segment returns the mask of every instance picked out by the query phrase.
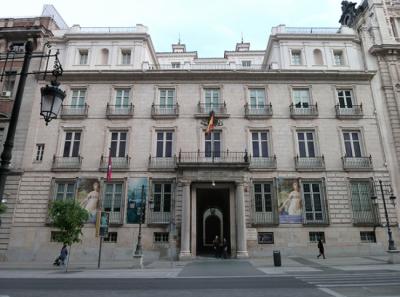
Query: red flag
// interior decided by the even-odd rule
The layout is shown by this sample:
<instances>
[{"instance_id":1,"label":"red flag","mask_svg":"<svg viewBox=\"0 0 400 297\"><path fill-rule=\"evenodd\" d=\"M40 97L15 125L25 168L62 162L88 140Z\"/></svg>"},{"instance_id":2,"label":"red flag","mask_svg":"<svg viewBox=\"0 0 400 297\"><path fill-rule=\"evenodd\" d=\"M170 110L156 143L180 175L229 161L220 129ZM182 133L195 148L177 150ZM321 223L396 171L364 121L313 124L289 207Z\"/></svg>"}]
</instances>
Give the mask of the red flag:
<instances>
[{"instance_id":1,"label":"red flag","mask_svg":"<svg viewBox=\"0 0 400 297\"><path fill-rule=\"evenodd\" d=\"M211 132L214 128L215 127L214 122L214 111L211 111L210 116L209 122L207 128L205 132L207 134Z\"/></svg>"},{"instance_id":2,"label":"red flag","mask_svg":"<svg viewBox=\"0 0 400 297\"><path fill-rule=\"evenodd\" d=\"M110 182L112 177L112 162L111 151L110 149L108 160L107 175L106 180L107 178L107 182Z\"/></svg>"}]
</instances>

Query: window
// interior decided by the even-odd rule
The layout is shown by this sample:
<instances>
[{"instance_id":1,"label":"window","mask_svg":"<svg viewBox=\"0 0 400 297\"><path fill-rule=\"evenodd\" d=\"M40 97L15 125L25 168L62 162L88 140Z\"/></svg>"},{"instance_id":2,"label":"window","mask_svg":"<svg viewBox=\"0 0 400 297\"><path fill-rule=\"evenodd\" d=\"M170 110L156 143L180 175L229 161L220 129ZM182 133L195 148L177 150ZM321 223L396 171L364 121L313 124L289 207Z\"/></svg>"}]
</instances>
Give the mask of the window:
<instances>
[{"instance_id":1,"label":"window","mask_svg":"<svg viewBox=\"0 0 400 297\"><path fill-rule=\"evenodd\" d=\"M36 156L35 160L39 162L41 162L43 159L45 144L36 144Z\"/></svg>"},{"instance_id":2,"label":"window","mask_svg":"<svg viewBox=\"0 0 400 297\"><path fill-rule=\"evenodd\" d=\"M371 192L371 186L369 181L355 181L351 182L351 200L353 213L356 212L370 212L372 211Z\"/></svg>"},{"instance_id":3,"label":"window","mask_svg":"<svg viewBox=\"0 0 400 297\"><path fill-rule=\"evenodd\" d=\"M170 212L171 210L172 185L171 183L154 183L153 186L153 199L154 197L153 206L154 206L153 211L156 212Z\"/></svg>"},{"instance_id":4,"label":"window","mask_svg":"<svg viewBox=\"0 0 400 297\"><path fill-rule=\"evenodd\" d=\"M309 108L310 102L310 93L309 89L305 88L299 88L297 89L293 89L293 103L296 108Z\"/></svg>"},{"instance_id":5,"label":"window","mask_svg":"<svg viewBox=\"0 0 400 297\"><path fill-rule=\"evenodd\" d=\"M159 91L160 97L160 101L159 103L161 108L173 108L174 104L175 93L175 89L160 89Z\"/></svg>"},{"instance_id":6,"label":"window","mask_svg":"<svg viewBox=\"0 0 400 297\"><path fill-rule=\"evenodd\" d=\"M25 51L25 42L21 41L22 42L12 42L12 44L10 46L11 51L18 53L24 53Z\"/></svg>"},{"instance_id":7,"label":"window","mask_svg":"<svg viewBox=\"0 0 400 297\"><path fill-rule=\"evenodd\" d=\"M88 63L88 50L86 49L83 49L79 50L79 64L82 65L87 65Z\"/></svg>"},{"instance_id":8,"label":"window","mask_svg":"<svg viewBox=\"0 0 400 297\"><path fill-rule=\"evenodd\" d=\"M125 157L126 155L127 136L127 132L123 131L113 131L115 132L111 132L111 157Z\"/></svg>"},{"instance_id":9,"label":"window","mask_svg":"<svg viewBox=\"0 0 400 297\"><path fill-rule=\"evenodd\" d=\"M57 239L61 234L63 232L59 231L51 231L50 238L50 242L58 242Z\"/></svg>"},{"instance_id":10,"label":"window","mask_svg":"<svg viewBox=\"0 0 400 297\"><path fill-rule=\"evenodd\" d=\"M320 238L322 242L325 243L325 236L324 232L309 232L309 241L313 243L318 242L318 241Z\"/></svg>"},{"instance_id":11,"label":"window","mask_svg":"<svg viewBox=\"0 0 400 297\"><path fill-rule=\"evenodd\" d=\"M260 88L258 89L249 89L250 97L250 108L254 109L259 108L264 108L266 99L265 90Z\"/></svg>"},{"instance_id":12,"label":"window","mask_svg":"<svg viewBox=\"0 0 400 297\"><path fill-rule=\"evenodd\" d=\"M110 222L120 222L121 210L122 201L123 193L123 183L105 183L105 187L104 198L102 205L103 211L110 212Z\"/></svg>"},{"instance_id":13,"label":"window","mask_svg":"<svg viewBox=\"0 0 400 297\"><path fill-rule=\"evenodd\" d=\"M154 232L153 239L154 237L154 242L157 243L167 243L169 240L169 233L167 232Z\"/></svg>"},{"instance_id":14,"label":"window","mask_svg":"<svg viewBox=\"0 0 400 297\"><path fill-rule=\"evenodd\" d=\"M340 108L352 108L353 106L352 94L352 90L346 89L342 89L344 90L337 90L337 94Z\"/></svg>"},{"instance_id":15,"label":"window","mask_svg":"<svg viewBox=\"0 0 400 297\"><path fill-rule=\"evenodd\" d=\"M315 157L316 153L315 152L315 142L314 131L301 131L297 132L297 138L298 142L299 156L301 158L310 158Z\"/></svg>"},{"instance_id":16,"label":"window","mask_svg":"<svg viewBox=\"0 0 400 297\"><path fill-rule=\"evenodd\" d=\"M258 212L272 212L272 183L255 183L254 186L254 193L255 211Z\"/></svg>"},{"instance_id":17,"label":"window","mask_svg":"<svg viewBox=\"0 0 400 297\"><path fill-rule=\"evenodd\" d=\"M72 91L71 106L77 108L81 107L85 104L86 90L87 89L73 89Z\"/></svg>"},{"instance_id":18,"label":"window","mask_svg":"<svg viewBox=\"0 0 400 297\"><path fill-rule=\"evenodd\" d=\"M156 157L161 158L161 157L168 158L172 157L173 132L171 131L160 131L158 132L157 133L157 138L156 153Z\"/></svg>"},{"instance_id":19,"label":"window","mask_svg":"<svg viewBox=\"0 0 400 297\"><path fill-rule=\"evenodd\" d=\"M63 157L77 157L79 156L79 152L81 136L81 132L79 131L67 131L65 135L64 149L63 153Z\"/></svg>"},{"instance_id":20,"label":"window","mask_svg":"<svg viewBox=\"0 0 400 297\"><path fill-rule=\"evenodd\" d=\"M205 134L205 157L220 157L221 145L221 132L217 131L213 131L210 133Z\"/></svg>"},{"instance_id":21,"label":"window","mask_svg":"<svg viewBox=\"0 0 400 297\"><path fill-rule=\"evenodd\" d=\"M291 53L291 59L292 65L302 65L301 54L301 50L292 50Z\"/></svg>"},{"instance_id":22,"label":"window","mask_svg":"<svg viewBox=\"0 0 400 297\"><path fill-rule=\"evenodd\" d=\"M5 97L11 97L13 94L14 89L16 80L16 72L12 71L13 72L8 71L6 72L5 73L5 77L2 90L2 96Z\"/></svg>"},{"instance_id":23,"label":"window","mask_svg":"<svg viewBox=\"0 0 400 297\"><path fill-rule=\"evenodd\" d=\"M130 89L117 89L116 91L115 106L118 108L126 108L129 104L129 99Z\"/></svg>"},{"instance_id":24,"label":"window","mask_svg":"<svg viewBox=\"0 0 400 297\"><path fill-rule=\"evenodd\" d=\"M304 210L306 222L316 222L324 220L323 207L323 201L322 197L321 184L318 182L303 182L302 184L304 203Z\"/></svg>"},{"instance_id":25,"label":"window","mask_svg":"<svg viewBox=\"0 0 400 297\"><path fill-rule=\"evenodd\" d=\"M101 50L101 63L102 65L106 65L108 64L109 54L109 50L105 48Z\"/></svg>"},{"instance_id":26,"label":"window","mask_svg":"<svg viewBox=\"0 0 400 297\"><path fill-rule=\"evenodd\" d=\"M361 230L360 235L361 242L368 243L376 243L376 236L374 231L362 231Z\"/></svg>"},{"instance_id":27,"label":"window","mask_svg":"<svg viewBox=\"0 0 400 297\"><path fill-rule=\"evenodd\" d=\"M349 158L358 157L362 157L361 144L361 135L359 131L345 131L347 132L343 132L344 143L345 147L345 156Z\"/></svg>"},{"instance_id":28,"label":"window","mask_svg":"<svg viewBox=\"0 0 400 297\"><path fill-rule=\"evenodd\" d=\"M247 60L243 60L242 62L242 66L245 67L251 67L251 61Z\"/></svg>"},{"instance_id":29,"label":"window","mask_svg":"<svg viewBox=\"0 0 400 297\"><path fill-rule=\"evenodd\" d=\"M103 241L106 242L112 243L116 243L117 241L118 232L108 232L107 236L105 237L104 237Z\"/></svg>"},{"instance_id":30,"label":"window","mask_svg":"<svg viewBox=\"0 0 400 297\"><path fill-rule=\"evenodd\" d=\"M126 65L132 64L131 63L131 50L127 49L125 49L121 51L122 59L121 64Z\"/></svg>"},{"instance_id":31,"label":"window","mask_svg":"<svg viewBox=\"0 0 400 297\"><path fill-rule=\"evenodd\" d=\"M320 49L314 49L313 54L314 61L314 65L323 65L323 60L322 53Z\"/></svg>"},{"instance_id":32,"label":"window","mask_svg":"<svg viewBox=\"0 0 400 297\"><path fill-rule=\"evenodd\" d=\"M171 66L173 69L177 69L181 68L181 63L179 62L173 62L172 61Z\"/></svg>"},{"instance_id":33,"label":"window","mask_svg":"<svg viewBox=\"0 0 400 297\"><path fill-rule=\"evenodd\" d=\"M257 158L262 157L266 158L269 157L269 145L268 147L269 138L268 131L260 131L256 132L252 132L252 143L253 157Z\"/></svg>"},{"instance_id":34,"label":"window","mask_svg":"<svg viewBox=\"0 0 400 297\"><path fill-rule=\"evenodd\" d=\"M220 89L215 88L211 89L204 89L205 97L206 112L210 112L211 110L219 105L220 101Z\"/></svg>"},{"instance_id":35,"label":"window","mask_svg":"<svg viewBox=\"0 0 400 297\"><path fill-rule=\"evenodd\" d=\"M333 51L334 61L334 65L339 66L344 65L344 62L343 51L339 50L335 50Z\"/></svg>"},{"instance_id":36,"label":"window","mask_svg":"<svg viewBox=\"0 0 400 297\"><path fill-rule=\"evenodd\" d=\"M55 189L56 189L54 198L55 200L59 200L74 199L75 193L75 182L56 182L55 185Z\"/></svg>"}]
</instances>

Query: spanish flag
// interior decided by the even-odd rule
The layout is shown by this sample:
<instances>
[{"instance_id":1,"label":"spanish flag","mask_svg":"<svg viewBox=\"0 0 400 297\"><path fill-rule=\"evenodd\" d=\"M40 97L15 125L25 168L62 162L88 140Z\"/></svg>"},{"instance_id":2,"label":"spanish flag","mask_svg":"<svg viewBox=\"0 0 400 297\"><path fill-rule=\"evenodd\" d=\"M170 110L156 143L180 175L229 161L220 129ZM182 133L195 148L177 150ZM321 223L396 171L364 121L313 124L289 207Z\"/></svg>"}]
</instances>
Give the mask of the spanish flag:
<instances>
[{"instance_id":1,"label":"spanish flag","mask_svg":"<svg viewBox=\"0 0 400 297\"><path fill-rule=\"evenodd\" d=\"M211 132L214 128L215 127L214 124L214 111L211 111L210 114L210 116L207 128L205 133L207 134Z\"/></svg>"}]
</instances>

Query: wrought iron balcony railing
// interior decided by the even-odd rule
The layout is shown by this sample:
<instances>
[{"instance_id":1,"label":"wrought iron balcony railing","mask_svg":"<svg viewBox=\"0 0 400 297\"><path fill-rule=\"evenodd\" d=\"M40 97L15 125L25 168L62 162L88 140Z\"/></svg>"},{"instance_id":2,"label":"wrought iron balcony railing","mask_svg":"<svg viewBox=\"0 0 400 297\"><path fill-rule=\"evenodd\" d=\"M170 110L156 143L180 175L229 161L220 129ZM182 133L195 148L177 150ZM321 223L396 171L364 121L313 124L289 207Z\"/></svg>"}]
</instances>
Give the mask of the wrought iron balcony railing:
<instances>
[{"instance_id":1,"label":"wrought iron balcony railing","mask_svg":"<svg viewBox=\"0 0 400 297\"><path fill-rule=\"evenodd\" d=\"M106 114L107 118L129 118L133 116L134 110L134 105L131 103L127 105L113 105L107 104Z\"/></svg>"},{"instance_id":2,"label":"wrought iron balcony railing","mask_svg":"<svg viewBox=\"0 0 400 297\"><path fill-rule=\"evenodd\" d=\"M277 165L276 158L275 154L273 157L250 157L250 168L253 169L267 169L271 170L272 169L276 169Z\"/></svg>"},{"instance_id":3,"label":"wrought iron balcony railing","mask_svg":"<svg viewBox=\"0 0 400 297\"><path fill-rule=\"evenodd\" d=\"M293 103L289 106L290 112L290 116L293 118L313 118L318 116L318 108L317 103L314 105L306 104L300 105L298 104L294 105Z\"/></svg>"},{"instance_id":4,"label":"wrought iron balcony railing","mask_svg":"<svg viewBox=\"0 0 400 297\"><path fill-rule=\"evenodd\" d=\"M226 103L200 103L199 101L198 106L197 114L200 116L209 116L210 112L213 111L217 117L227 117L229 116L227 113Z\"/></svg>"},{"instance_id":5,"label":"wrought iron balcony railing","mask_svg":"<svg viewBox=\"0 0 400 297\"><path fill-rule=\"evenodd\" d=\"M273 112L272 111L272 105L271 103L268 105L257 106L248 104L245 105L245 117L250 119L252 118L256 119L257 118L268 118L272 117Z\"/></svg>"},{"instance_id":6,"label":"wrought iron balcony railing","mask_svg":"<svg viewBox=\"0 0 400 297\"><path fill-rule=\"evenodd\" d=\"M349 171L367 171L372 170L372 159L371 155L368 157L348 157L346 156L342 157L342 161L344 170Z\"/></svg>"},{"instance_id":7,"label":"wrought iron balcony railing","mask_svg":"<svg viewBox=\"0 0 400 297\"><path fill-rule=\"evenodd\" d=\"M247 152L232 152L228 150L226 151L217 151L203 152L199 151L195 152L184 152L180 151L177 158L177 166L180 167L194 166L213 167L225 166L230 167L249 167L249 157Z\"/></svg>"},{"instance_id":8,"label":"wrought iron balcony railing","mask_svg":"<svg viewBox=\"0 0 400 297\"><path fill-rule=\"evenodd\" d=\"M179 113L179 106L177 102L176 104L170 105L157 105L153 104L152 106L151 113L152 118L158 119L159 118L174 118L178 117Z\"/></svg>"},{"instance_id":9,"label":"wrought iron balcony railing","mask_svg":"<svg viewBox=\"0 0 400 297\"><path fill-rule=\"evenodd\" d=\"M67 157L53 156L52 170L55 171L75 171L80 170L82 163L82 161L83 157L79 156L75 157Z\"/></svg>"},{"instance_id":10,"label":"wrought iron balcony railing","mask_svg":"<svg viewBox=\"0 0 400 297\"><path fill-rule=\"evenodd\" d=\"M295 162L295 166L296 170L301 171L317 171L325 169L324 155L321 156L313 157L301 157L297 156L294 158Z\"/></svg>"},{"instance_id":11,"label":"wrought iron balcony railing","mask_svg":"<svg viewBox=\"0 0 400 297\"><path fill-rule=\"evenodd\" d=\"M153 210L149 209L151 210L146 213L147 218L147 222L148 224L161 225L170 224L171 218L171 213L169 212L157 212Z\"/></svg>"},{"instance_id":12,"label":"wrought iron balcony railing","mask_svg":"<svg viewBox=\"0 0 400 297\"><path fill-rule=\"evenodd\" d=\"M374 209L374 205L371 205L371 209L369 210L362 210L364 211L358 210L354 210L354 208L352 214L353 216L353 223L354 225L367 226L375 226L379 225L379 218L378 211Z\"/></svg>"},{"instance_id":13,"label":"wrought iron balcony railing","mask_svg":"<svg viewBox=\"0 0 400 297\"><path fill-rule=\"evenodd\" d=\"M351 108L347 107L340 107L339 103L338 105L335 106L336 113L336 117L339 118L346 119L346 118L350 119L359 118L363 117L363 113L362 104L358 105L353 105Z\"/></svg>"},{"instance_id":14,"label":"wrought iron balcony railing","mask_svg":"<svg viewBox=\"0 0 400 297\"><path fill-rule=\"evenodd\" d=\"M109 223L112 225L119 225L123 224L123 213L122 215L121 211L110 211L109 214Z\"/></svg>"},{"instance_id":15,"label":"wrought iron balcony railing","mask_svg":"<svg viewBox=\"0 0 400 297\"><path fill-rule=\"evenodd\" d=\"M84 105L62 105L61 114L61 118L67 119L68 118L72 119L75 118L86 118L88 115L88 110L89 106L85 103Z\"/></svg>"},{"instance_id":16,"label":"wrought iron balcony railing","mask_svg":"<svg viewBox=\"0 0 400 297\"><path fill-rule=\"evenodd\" d=\"M158 170L171 170L175 169L176 165L176 156L170 157L151 157L151 154L149 157L149 163L148 167L151 171L151 169Z\"/></svg>"},{"instance_id":17,"label":"wrought iron balcony railing","mask_svg":"<svg viewBox=\"0 0 400 297\"><path fill-rule=\"evenodd\" d=\"M278 222L278 217L277 213L271 212L261 212L253 211L252 218L252 223L255 225L276 225L280 222Z\"/></svg>"},{"instance_id":18,"label":"wrought iron balcony railing","mask_svg":"<svg viewBox=\"0 0 400 297\"><path fill-rule=\"evenodd\" d=\"M128 155L124 157L111 157L112 167L113 172L115 170L119 171L129 169L130 163L130 159L131 159ZM100 170L106 171L108 167L108 161L109 157L107 156L102 155L100 161Z\"/></svg>"}]
</instances>

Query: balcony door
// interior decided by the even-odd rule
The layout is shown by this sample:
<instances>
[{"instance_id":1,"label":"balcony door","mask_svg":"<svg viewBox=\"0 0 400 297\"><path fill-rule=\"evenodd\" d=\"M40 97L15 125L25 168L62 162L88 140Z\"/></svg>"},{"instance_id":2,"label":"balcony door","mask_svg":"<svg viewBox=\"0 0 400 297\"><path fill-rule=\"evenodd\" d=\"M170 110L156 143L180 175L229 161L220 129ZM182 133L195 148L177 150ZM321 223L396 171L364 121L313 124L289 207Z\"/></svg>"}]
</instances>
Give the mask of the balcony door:
<instances>
[{"instance_id":1,"label":"balcony door","mask_svg":"<svg viewBox=\"0 0 400 297\"><path fill-rule=\"evenodd\" d=\"M206 133L205 136L205 157L208 158L217 158L221 157L221 132L217 131L212 131L214 132Z\"/></svg>"}]
</instances>

